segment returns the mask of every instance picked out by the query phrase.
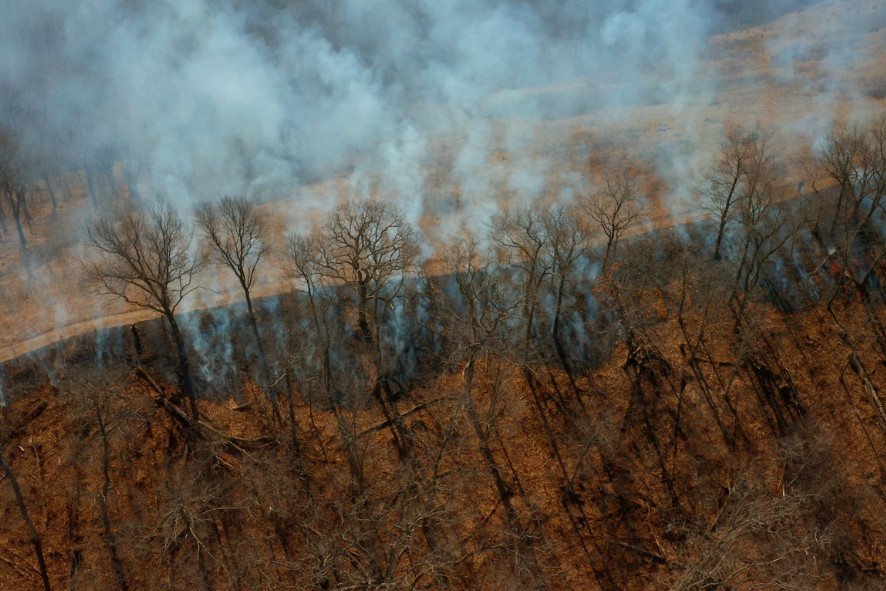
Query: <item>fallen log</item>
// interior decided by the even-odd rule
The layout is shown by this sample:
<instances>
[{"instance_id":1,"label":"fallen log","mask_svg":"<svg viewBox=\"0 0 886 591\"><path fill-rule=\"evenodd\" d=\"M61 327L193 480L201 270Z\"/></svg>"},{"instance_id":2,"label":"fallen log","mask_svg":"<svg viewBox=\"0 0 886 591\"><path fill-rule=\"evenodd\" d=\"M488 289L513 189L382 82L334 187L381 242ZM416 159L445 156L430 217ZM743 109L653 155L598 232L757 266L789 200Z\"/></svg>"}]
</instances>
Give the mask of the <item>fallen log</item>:
<instances>
[{"instance_id":1,"label":"fallen log","mask_svg":"<svg viewBox=\"0 0 886 591\"><path fill-rule=\"evenodd\" d=\"M261 437L253 439L247 439L230 436L222 432L204 421L196 419L186 414L168 399L164 389L140 366L135 366L135 373L144 380L158 396L155 399L155 404L166 411L174 422L187 429L187 433L192 434L204 440L220 443L233 451L244 454L252 450L272 445L277 443L276 439L269 437Z\"/></svg>"},{"instance_id":2,"label":"fallen log","mask_svg":"<svg viewBox=\"0 0 886 591\"><path fill-rule=\"evenodd\" d=\"M849 357L849 363L853 370L859 377L872 405L879 414L883 423L882 428L886 433L886 412L878 395L876 387L871 380L866 370L854 350Z\"/></svg>"}]
</instances>

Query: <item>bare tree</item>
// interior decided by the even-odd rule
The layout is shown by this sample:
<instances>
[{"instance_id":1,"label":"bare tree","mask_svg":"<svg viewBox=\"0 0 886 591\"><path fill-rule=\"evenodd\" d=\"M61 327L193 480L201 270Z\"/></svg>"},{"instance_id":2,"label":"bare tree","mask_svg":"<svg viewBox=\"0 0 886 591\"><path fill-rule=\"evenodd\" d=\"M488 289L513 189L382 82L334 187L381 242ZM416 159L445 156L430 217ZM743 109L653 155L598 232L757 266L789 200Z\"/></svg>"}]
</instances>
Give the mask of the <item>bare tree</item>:
<instances>
[{"instance_id":1,"label":"bare tree","mask_svg":"<svg viewBox=\"0 0 886 591\"><path fill-rule=\"evenodd\" d=\"M734 467L732 480L717 498L699 499L703 505L710 507L687 532L687 537L674 563L672 590L681 591L724 588L737 589L765 589L795 591L818 588L826 579L828 567L840 551L835 536L843 527L833 507L837 499L850 504L852 492L848 492L842 467L822 450L815 434L807 433L798 441L785 440L783 452L787 457L779 458L781 477L776 484L751 471L751 466Z\"/></svg>"},{"instance_id":2,"label":"bare tree","mask_svg":"<svg viewBox=\"0 0 886 591\"><path fill-rule=\"evenodd\" d=\"M584 224L579 223L575 210L563 206L543 207L536 206L510 211L494 217L488 229L488 239L499 253L499 261L507 263L516 273L509 282L515 286L523 313L524 329L523 341L524 359L529 360L535 330L540 331L543 311L542 298L551 296L555 303L547 308L553 312L550 328L545 327L546 333L552 338L557 355L567 372L571 374L562 341L561 329L567 285L589 247L589 232Z\"/></svg>"},{"instance_id":3,"label":"bare tree","mask_svg":"<svg viewBox=\"0 0 886 591\"><path fill-rule=\"evenodd\" d=\"M121 543L112 518L112 496L118 494L118 486L126 488L125 480L114 473L114 465L128 465L123 458L115 458L116 443L127 439L127 431L131 423L146 418L139 414L146 409L130 398L124 399L119 394L123 381L121 374L115 375L113 371L104 370L95 377L90 375L76 376L69 386L71 397L70 401L84 434L94 429L100 449L97 460L93 458L99 465L101 487L94 496L98 506L103 539L109 554L114 578L121 591L128 591L131 571L121 555L121 550L126 551L126 544Z\"/></svg>"},{"instance_id":4,"label":"bare tree","mask_svg":"<svg viewBox=\"0 0 886 591\"><path fill-rule=\"evenodd\" d=\"M547 230L543 221L543 212L536 208L527 207L504 213L495 217L488 228L488 239L499 252L500 262L505 263L517 271L518 275L511 283L519 287L519 300L523 313L524 331L523 340L524 360L529 360L536 313L539 305L539 290L541 285L548 277L551 271Z\"/></svg>"},{"instance_id":5,"label":"bare tree","mask_svg":"<svg viewBox=\"0 0 886 591\"><path fill-rule=\"evenodd\" d=\"M306 295L310 316L310 321L313 326L314 345L320 344L322 348L320 365L325 394L330 397L332 393L330 356L331 352L330 323L328 316L328 306L322 298L322 292L319 252L315 240L316 236L304 236L294 233L288 237L288 266L287 273L292 279L301 283Z\"/></svg>"},{"instance_id":6,"label":"bare tree","mask_svg":"<svg viewBox=\"0 0 886 591\"><path fill-rule=\"evenodd\" d=\"M266 387L270 386L272 379L251 297L251 291L256 279L256 270L259 263L268 251L269 235L267 226L254 204L242 196L225 196L218 203L208 202L199 205L195 211L195 217L198 225L202 231L209 254L209 260L231 270L236 277L244 294L247 307L248 318L255 340ZM269 392L275 415L278 415L277 401L275 396Z\"/></svg>"},{"instance_id":7,"label":"bare tree","mask_svg":"<svg viewBox=\"0 0 886 591\"><path fill-rule=\"evenodd\" d=\"M342 328L340 320L348 313L348 305L342 305L341 296L348 289L356 295L357 330L359 338L372 346L364 360L367 373L357 382L368 386L384 415L399 454L405 458L408 446L391 387L397 387L397 375L390 369L391 359L382 351L381 328L385 322L387 310L393 310L405 293L405 279L413 270L418 253L416 232L395 207L385 202L367 201L343 204L330 213L325 225L307 237L294 234L290 237L290 262L293 275L304 283L315 331L322 342L321 363L327 394L332 393L333 379L330 355L332 351L331 331ZM342 393L351 396L363 388L346 383ZM352 363L360 363L362 346L353 349ZM347 378L342 377L353 382L354 375ZM344 423L339 423L345 434Z\"/></svg>"},{"instance_id":8,"label":"bare tree","mask_svg":"<svg viewBox=\"0 0 886 591\"><path fill-rule=\"evenodd\" d=\"M830 217L827 234L821 237L827 241L829 255L836 255L841 269L839 276L852 279L856 287L864 292L872 272L886 256L886 245L880 229L886 212L886 116L879 116L865 128L856 125L834 129L827 135L817 161L817 169L811 170L813 189L825 214ZM867 249L868 263L857 279L858 253ZM818 189L817 182L822 176L837 186L832 189ZM836 203L831 203L835 192Z\"/></svg>"},{"instance_id":9,"label":"bare tree","mask_svg":"<svg viewBox=\"0 0 886 591\"><path fill-rule=\"evenodd\" d=\"M256 270L259 263L268 251L269 237L267 225L262 218L254 204L242 196L225 196L218 203L208 202L199 205L195 211L195 217L198 225L202 231L210 251L209 258L213 263L228 267L235 275L243 291L248 310L249 318L258 340L258 328L251 297L251 291L256 279Z\"/></svg>"},{"instance_id":10,"label":"bare tree","mask_svg":"<svg viewBox=\"0 0 886 591\"><path fill-rule=\"evenodd\" d=\"M755 287L766 264L791 238L793 227L784 203L778 199L782 190L784 169L781 154L761 144L749 163L735 204L737 225L735 231L737 242L732 261L735 265L733 294L730 301L736 316L736 331L742 324L751 290Z\"/></svg>"},{"instance_id":11,"label":"bare tree","mask_svg":"<svg viewBox=\"0 0 886 591\"><path fill-rule=\"evenodd\" d=\"M112 142L105 142L93 149L95 167L101 177L103 177L106 184L106 190L105 195L108 202L116 202L120 195L116 177L114 173L114 166L117 161L123 157L122 151L120 146Z\"/></svg>"},{"instance_id":12,"label":"bare tree","mask_svg":"<svg viewBox=\"0 0 886 591\"><path fill-rule=\"evenodd\" d=\"M735 206L749 190L748 183L753 182L754 171L764 165L772 156L768 148L769 134L765 132L742 132L736 128L729 131L710 170L704 174L703 193L704 205L715 217L718 227L713 256L715 260L720 260L722 243L728 224L735 216Z\"/></svg>"},{"instance_id":13,"label":"bare tree","mask_svg":"<svg viewBox=\"0 0 886 591\"><path fill-rule=\"evenodd\" d=\"M51 587L43 551L41 538L31 518L18 480L15 473L5 459L0 453L0 469L8 480L13 489L20 514L27 526L30 536L30 540L35 552L38 564L39 571L43 586L45 591L50 591Z\"/></svg>"},{"instance_id":14,"label":"bare tree","mask_svg":"<svg viewBox=\"0 0 886 591\"><path fill-rule=\"evenodd\" d=\"M614 178L607 178L603 187L581 204L583 210L590 219L603 233L606 239L606 246L602 266L603 272L607 271L616 253L618 242L628 227L638 221L641 213L639 188L637 182L625 172Z\"/></svg>"},{"instance_id":15,"label":"bare tree","mask_svg":"<svg viewBox=\"0 0 886 591\"><path fill-rule=\"evenodd\" d=\"M400 211L391 204L377 201L366 201L357 203L346 203L333 210L320 234L317 244L319 251L319 274L330 283L343 283L352 289L357 296L358 326L361 335L367 339L374 337L377 345L380 306L389 305L393 298L401 297L404 277L412 271L419 252L416 230L403 217Z\"/></svg>"},{"instance_id":16,"label":"bare tree","mask_svg":"<svg viewBox=\"0 0 886 591\"><path fill-rule=\"evenodd\" d=\"M0 126L0 191L6 199L7 204L13 216L23 256L27 247L27 240L23 231L22 220L28 221L29 217L26 199L29 189L28 166L28 158L18 136L12 130Z\"/></svg>"},{"instance_id":17,"label":"bare tree","mask_svg":"<svg viewBox=\"0 0 886 591\"><path fill-rule=\"evenodd\" d=\"M550 269L550 279L556 301L551 331L557 354L572 383L574 391L576 388L570 365L568 361L561 333L567 284L572 280L589 246L589 235L585 228L578 222L574 208L555 206L545 211L543 219L549 245Z\"/></svg>"},{"instance_id":18,"label":"bare tree","mask_svg":"<svg viewBox=\"0 0 886 591\"><path fill-rule=\"evenodd\" d=\"M196 288L192 281L202 262L191 251L191 233L174 208L167 203L159 201L150 206L144 214L126 213L118 220L102 217L88 227L88 244L99 252L99 258L85 264L87 274L96 281L102 294L120 298L129 303L158 312L168 322L177 355L179 385L189 400L192 414L198 417L192 373L189 365L185 338L176 319L176 311L184 298Z\"/></svg>"},{"instance_id":19,"label":"bare tree","mask_svg":"<svg viewBox=\"0 0 886 591\"><path fill-rule=\"evenodd\" d=\"M857 125L840 128L836 127L827 134L817 162L827 178L837 184L836 200L830 213L831 219L827 232L829 236L833 234L840 220L845 220L851 224L850 218L854 217L859 203L863 200L870 185L871 177L870 159L873 155L872 145L866 130ZM812 188L824 202L828 201L813 179Z\"/></svg>"}]
</instances>

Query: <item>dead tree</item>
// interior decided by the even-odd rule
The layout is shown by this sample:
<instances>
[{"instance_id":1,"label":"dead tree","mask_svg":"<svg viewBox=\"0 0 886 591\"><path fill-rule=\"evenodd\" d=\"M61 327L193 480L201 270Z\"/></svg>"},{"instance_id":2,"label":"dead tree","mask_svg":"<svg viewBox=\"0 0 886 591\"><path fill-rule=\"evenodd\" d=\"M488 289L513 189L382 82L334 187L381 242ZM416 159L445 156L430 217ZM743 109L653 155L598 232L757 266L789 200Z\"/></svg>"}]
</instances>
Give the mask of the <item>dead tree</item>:
<instances>
[{"instance_id":1,"label":"dead tree","mask_svg":"<svg viewBox=\"0 0 886 591\"><path fill-rule=\"evenodd\" d=\"M13 489L20 514L27 526L30 536L30 540L36 556L40 575L43 585L45 591L51 591L51 587L43 551L41 538L31 518L22 492L16 475L5 459L0 453L0 467Z\"/></svg>"},{"instance_id":2,"label":"dead tree","mask_svg":"<svg viewBox=\"0 0 886 591\"><path fill-rule=\"evenodd\" d=\"M122 299L129 303L158 312L168 323L176 351L179 386L189 400L192 414L196 419L198 415L195 399L196 394L188 358L185 337L176 319L176 311L184 298L196 288L193 282L195 273L200 269L201 261L191 250L191 233L173 207L161 200L151 205L144 214L134 213L125 214L118 220L107 217L100 218L88 227L88 245L98 252L98 258L85 263L86 273L97 283L100 293Z\"/></svg>"}]
</instances>

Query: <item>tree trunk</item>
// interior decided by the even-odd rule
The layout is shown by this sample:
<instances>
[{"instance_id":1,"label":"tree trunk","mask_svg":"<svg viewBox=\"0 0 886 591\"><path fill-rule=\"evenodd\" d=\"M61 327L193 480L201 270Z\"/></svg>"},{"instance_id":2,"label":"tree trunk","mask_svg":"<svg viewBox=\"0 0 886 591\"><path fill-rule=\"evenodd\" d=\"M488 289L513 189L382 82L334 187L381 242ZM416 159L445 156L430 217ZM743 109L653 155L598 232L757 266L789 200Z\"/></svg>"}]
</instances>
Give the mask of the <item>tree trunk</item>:
<instances>
[{"instance_id":1,"label":"tree trunk","mask_svg":"<svg viewBox=\"0 0 886 591\"><path fill-rule=\"evenodd\" d=\"M54 189L49 175L47 175L44 181L49 195L52 207L53 213L57 212L57 201Z\"/></svg>"},{"instance_id":2,"label":"tree trunk","mask_svg":"<svg viewBox=\"0 0 886 591\"><path fill-rule=\"evenodd\" d=\"M33 234L32 225L32 219L27 202L27 196L28 188L20 188L16 193L17 200L26 224L28 225L30 234Z\"/></svg>"},{"instance_id":3,"label":"tree trunk","mask_svg":"<svg viewBox=\"0 0 886 591\"><path fill-rule=\"evenodd\" d=\"M568 378L570 386L577 401L581 404L580 393L560 335L560 330L562 314L562 303L565 286L565 276L561 276L558 286L557 293L557 298L552 329L552 334L555 351Z\"/></svg>"},{"instance_id":4,"label":"tree trunk","mask_svg":"<svg viewBox=\"0 0 886 591\"><path fill-rule=\"evenodd\" d=\"M118 200L119 193L118 193L116 180L113 171L113 164L102 167L102 173L107 179L109 195L112 201L115 202Z\"/></svg>"},{"instance_id":5,"label":"tree trunk","mask_svg":"<svg viewBox=\"0 0 886 591\"><path fill-rule=\"evenodd\" d=\"M733 179L733 181L722 211L720 217L714 252L714 260L720 261L721 257L721 247L723 238L725 233L725 229L728 219L728 213L732 203L739 178L737 174Z\"/></svg>"},{"instance_id":6,"label":"tree trunk","mask_svg":"<svg viewBox=\"0 0 886 591\"><path fill-rule=\"evenodd\" d=\"M516 513L510 500L514 493L509 485L505 480L490 448L488 431L484 429L474 402L472 389L475 366L475 356L472 354L463 373L463 397L466 410L480 447L480 451L488 467L497 491L505 509L508 522L517 522Z\"/></svg>"},{"instance_id":7,"label":"tree trunk","mask_svg":"<svg viewBox=\"0 0 886 591\"><path fill-rule=\"evenodd\" d=\"M199 420L199 412L196 403L195 396L196 394L191 370L187 354L187 349L185 339L175 318L175 314L170 311L165 314L171 328L177 355L178 376L179 386L182 391L188 399L192 417L196 420Z\"/></svg>"},{"instance_id":8,"label":"tree trunk","mask_svg":"<svg viewBox=\"0 0 886 591\"><path fill-rule=\"evenodd\" d=\"M21 249L24 250L27 248L27 241L24 234L21 219L21 210L19 204L19 200L17 195L15 189L9 188L6 192L9 205L12 212L20 242Z\"/></svg>"},{"instance_id":9,"label":"tree trunk","mask_svg":"<svg viewBox=\"0 0 886 591\"><path fill-rule=\"evenodd\" d=\"M20 513L28 528L31 540L36 556L39 570L43 585L45 591L51 591L51 587L42 548L42 543L39 535L29 515L18 481L15 475L1 454L0 456L0 469L2 469L12 486Z\"/></svg>"},{"instance_id":10,"label":"tree trunk","mask_svg":"<svg viewBox=\"0 0 886 591\"><path fill-rule=\"evenodd\" d=\"M244 294L247 307L248 317L255 341L256 345L264 381L264 389L271 403L274 417L274 420L278 420L282 421L282 417L280 413L277 395L271 388L273 381L269 365L261 336L249 290L245 282L241 279L240 281Z\"/></svg>"},{"instance_id":11,"label":"tree trunk","mask_svg":"<svg viewBox=\"0 0 886 591\"><path fill-rule=\"evenodd\" d=\"M6 215L4 211L3 212L2 200L0 200L0 231L4 236L8 233L8 229L6 223Z\"/></svg>"},{"instance_id":12,"label":"tree trunk","mask_svg":"<svg viewBox=\"0 0 886 591\"><path fill-rule=\"evenodd\" d=\"M142 167L141 162L136 159L138 163L137 165L131 164L133 163L125 159L122 162L122 167L125 185L126 184L130 199L137 201L140 200L140 195L138 191L138 178Z\"/></svg>"},{"instance_id":13,"label":"tree trunk","mask_svg":"<svg viewBox=\"0 0 886 591\"><path fill-rule=\"evenodd\" d=\"M614 250L615 246L615 236L614 231L608 238L602 264L602 272L605 273L608 269L610 257Z\"/></svg>"},{"instance_id":14,"label":"tree trunk","mask_svg":"<svg viewBox=\"0 0 886 591\"><path fill-rule=\"evenodd\" d=\"M368 290L365 281L361 279L358 284L358 325L361 336L364 340L368 340L372 337L369 325L368 314Z\"/></svg>"},{"instance_id":15,"label":"tree trunk","mask_svg":"<svg viewBox=\"0 0 886 591\"><path fill-rule=\"evenodd\" d=\"M99 428L102 445L102 475L103 479L101 493L99 499L102 525L104 530L104 538L109 550L112 565L121 591L129 591L128 583L124 568L117 552L117 542L112 530L107 499L111 488L109 439L103 415L97 402L93 399L93 404Z\"/></svg>"},{"instance_id":16,"label":"tree trunk","mask_svg":"<svg viewBox=\"0 0 886 591\"><path fill-rule=\"evenodd\" d=\"M93 172L89 166L85 166L85 172L86 176L88 193L89 193L93 207L98 210L99 206L98 199L96 194L93 176Z\"/></svg>"}]
</instances>

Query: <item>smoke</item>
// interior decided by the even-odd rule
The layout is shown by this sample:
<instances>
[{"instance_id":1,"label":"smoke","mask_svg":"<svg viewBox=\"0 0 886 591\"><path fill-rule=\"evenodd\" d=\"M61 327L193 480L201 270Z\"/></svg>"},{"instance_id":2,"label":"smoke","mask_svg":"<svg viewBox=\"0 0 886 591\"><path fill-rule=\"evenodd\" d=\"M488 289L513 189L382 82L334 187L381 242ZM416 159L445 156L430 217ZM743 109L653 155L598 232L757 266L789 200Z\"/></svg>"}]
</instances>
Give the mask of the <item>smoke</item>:
<instances>
[{"instance_id":1,"label":"smoke","mask_svg":"<svg viewBox=\"0 0 886 591\"><path fill-rule=\"evenodd\" d=\"M689 108L695 93L697 57L718 14L683 0L528 2L483 0L449 1L244 2L100 0L72 3L53 0L11 3L0 26L0 86L4 93L3 123L20 131L30 146L76 169L109 152L115 160L139 159L145 163L144 186L182 204L237 191L278 197L293 194L300 185L347 171L375 175L414 218L420 218L429 141L439 134L483 132L493 120L537 121L581 114L589 109L666 101L679 111ZM538 192L540 162L507 180L507 185L532 197ZM480 170L489 154L470 144L468 157ZM467 170L469 185L483 171Z\"/></svg>"},{"instance_id":2,"label":"smoke","mask_svg":"<svg viewBox=\"0 0 886 591\"><path fill-rule=\"evenodd\" d=\"M710 53L710 35L764 22L808 5L800 1L699 3L688 0L260 0L82 0L13 0L5 4L0 33L0 126L14 131L33 167L32 180L54 172L84 177L86 171L114 170L122 185L122 163L138 173L133 186L147 198L158 192L183 209L199 201L240 193L261 199L289 199L290 208L280 213L291 229L306 230L310 214L324 211L343 198L377 196L394 201L411 221L434 220L429 239L457 236L464 227L476 231L506 202L520 204L575 195L587 186L586 157L597 146L568 139L569 131L632 124L638 109L653 109L644 116L671 122L639 146L674 194L688 199L702 159L701 147L716 143L723 121L708 119L707 112L721 88ZM779 78L786 83L804 76L808 55L833 74L875 51L860 41L851 45L783 43L771 38L764 49L774 56ZM838 28L852 30L881 22L884 10L848 1L826 5ZM840 78L822 76L814 89L824 110L838 103ZM51 223L81 229L82 221L66 214ZM819 125L824 116L796 122L796 126ZM48 231L61 237L72 232L53 227ZM803 24L785 29L800 37ZM70 312L58 305L59 323Z\"/></svg>"}]
</instances>

